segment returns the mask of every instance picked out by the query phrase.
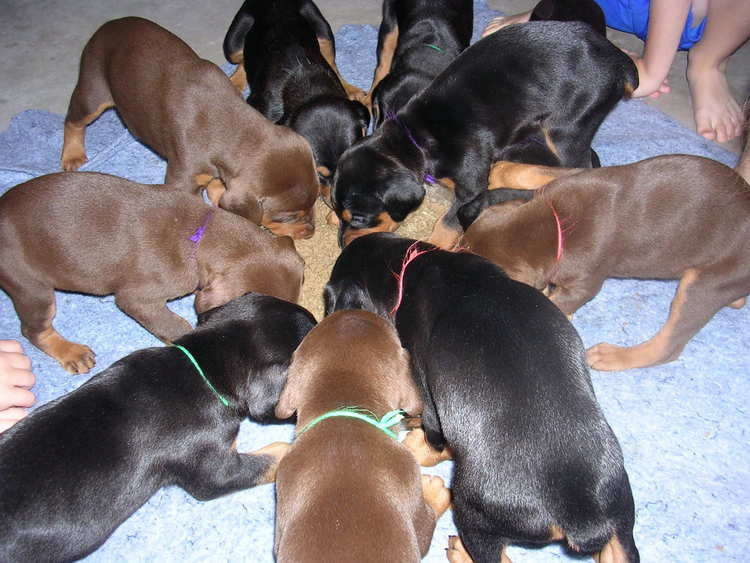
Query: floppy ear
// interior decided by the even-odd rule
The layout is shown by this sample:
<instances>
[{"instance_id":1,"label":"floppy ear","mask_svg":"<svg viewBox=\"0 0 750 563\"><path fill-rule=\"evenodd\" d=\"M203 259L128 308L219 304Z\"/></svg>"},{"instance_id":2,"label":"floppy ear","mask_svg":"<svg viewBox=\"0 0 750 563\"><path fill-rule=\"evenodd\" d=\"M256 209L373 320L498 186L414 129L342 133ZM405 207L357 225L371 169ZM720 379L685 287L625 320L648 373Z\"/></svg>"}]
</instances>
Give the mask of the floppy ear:
<instances>
[{"instance_id":1,"label":"floppy ear","mask_svg":"<svg viewBox=\"0 0 750 563\"><path fill-rule=\"evenodd\" d=\"M412 416L422 415L423 407L423 402L421 392L417 386L412 375L411 368L410 355L406 349L401 348L399 361L402 371L399 375L403 387L399 407L403 409L408 414Z\"/></svg>"},{"instance_id":2,"label":"floppy ear","mask_svg":"<svg viewBox=\"0 0 750 563\"><path fill-rule=\"evenodd\" d=\"M220 281L221 276L218 276L213 279L204 287L195 293L194 308L198 315L214 308L225 304L235 296L230 293L230 288L227 284Z\"/></svg>"},{"instance_id":3,"label":"floppy ear","mask_svg":"<svg viewBox=\"0 0 750 563\"><path fill-rule=\"evenodd\" d=\"M383 203L385 208L389 213L392 219L397 222L402 222L411 211L412 211L424 200L426 193L423 182L409 169L395 171L394 175L389 178L390 189L386 190L383 196Z\"/></svg>"},{"instance_id":4,"label":"floppy ear","mask_svg":"<svg viewBox=\"0 0 750 563\"><path fill-rule=\"evenodd\" d=\"M261 224L263 213L262 204L254 195L249 192L247 186L238 188L236 180L231 183L226 183L227 189L222 195L219 201L219 206L224 209L246 218L257 225Z\"/></svg>"},{"instance_id":5,"label":"floppy ear","mask_svg":"<svg viewBox=\"0 0 750 563\"><path fill-rule=\"evenodd\" d=\"M297 358L297 352L295 351L288 369L286 382L280 394L278 402L275 408L275 416L282 421L293 416L297 410L299 394L300 378L297 374L300 370L298 367L299 361Z\"/></svg>"},{"instance_id":6,"label":"floppy ear","mask_svg":"<svg viewBox=\"0 0 750 563\"><path fill-rule=\"evenodd\" d=\"M326 316L335 311L346 309L361 309L380 313L380 308L375 306L368 292L364 290L358 282L347 280L339 280L336 284L327 284L324 290L325 314ZM344 290L338 289L345 286Z\"/></svg>"}]
</instances>

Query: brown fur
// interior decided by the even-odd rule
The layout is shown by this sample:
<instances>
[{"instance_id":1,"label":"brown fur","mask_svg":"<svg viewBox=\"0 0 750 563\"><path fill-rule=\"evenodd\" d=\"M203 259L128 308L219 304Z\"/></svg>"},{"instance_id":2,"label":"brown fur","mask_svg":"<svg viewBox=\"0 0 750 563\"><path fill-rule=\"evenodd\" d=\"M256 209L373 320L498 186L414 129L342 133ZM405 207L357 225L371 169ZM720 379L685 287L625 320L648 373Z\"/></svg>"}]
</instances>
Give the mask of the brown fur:
<instances>
[{"instance_id":1,"label":"brown fur","mask_svg":"<svg viewBox=\"0 0 750 563\"><path fill-rule=\"evenodd\" d=\"M65 172L41 176L11 189L0 198L0 285L10 296L21 321L21 332L35 345L60 362L71 373L86 373L94 364L94 354L88 347L65 340L52 326L55 310L55 289L98 295L115 294L116 305L166 343L191 330L189 323L165 307L167 301L196 291L195 308L199 313L225 303L251 290L291 301L299 299L304 265L289 237L276 238L242 218L206 204L181 190L163 186L146 186L101 173ZM204 236L196 245L189 238L201 225L206 225Z\"/></svg>"},{"instance_id":2,"label":"brown fur","mask_svg":"<svg viewBox=\"0 0 750 563\"><path fill-rule=\"evenodd\" d=\"M616 370L652 365L675 360L691 337L723 306L742 306L750 290L750 245L750 186L733 170L715 161L697 156L673 155L652 158L632 164L591 170L561 170L561 176L537 191L532 200L522 205L515 201L486 209L463 237L462 246L495 262L514 278L542 289L552 283L555 287L549 298L570 315L598 293L603 281L609 277L681 279L667 323L654 338L638 346L623 348L603 343L588 350L587 359L595 369ZM558 231L552 209L557 212L563 230L562 259L557 263Z\"/></svg>"},{"instance_id":3,"label":"brown fur","mask_svg":"<svg viewBox=\"0 0 750 563\"><path fill-rule=\"evenodd\" d=\"M298 437L278 468L275 548L278 562L381 561L418 562L427 552L437 518L448 507L447 491L439 479L423 483L415 459L406 448L367 423L347 418L331 418L323 421ZM276 409L277 417L285 418L297 413L297 431L319 415L344 406L356 406L369 409L379 417L396 408L401 408L412 414L421 412L421 399L410 375L408 354L401 346L395 330L387 321L369 312L348 310L328 316L308 335L294 354L287 382Z\"/></svg>"},{"instance_id":4,"label":"brown fur","mask_svg":"<svg viewBox=\"0 0 750 563\"><path fill-rule=\"evenodd\" d=\"M197 193L213 178L221 180L224 190L211 190L213 202L258 224L273 226L276 234L307 238L314 232L312 210L319 188L310 147L303 138L285 127L274 125L241 99L224 73L213 63L199 58L187 44L163 28L145 19L129 17L105 23L92 37L83 51L78 82L72 95L65 123L65 137L61 159L63 170L77 170L87 159L84 147L85 128L106 109L114 106L131 132L168 161L166 183Z\"/></svg>"}]
</instances>

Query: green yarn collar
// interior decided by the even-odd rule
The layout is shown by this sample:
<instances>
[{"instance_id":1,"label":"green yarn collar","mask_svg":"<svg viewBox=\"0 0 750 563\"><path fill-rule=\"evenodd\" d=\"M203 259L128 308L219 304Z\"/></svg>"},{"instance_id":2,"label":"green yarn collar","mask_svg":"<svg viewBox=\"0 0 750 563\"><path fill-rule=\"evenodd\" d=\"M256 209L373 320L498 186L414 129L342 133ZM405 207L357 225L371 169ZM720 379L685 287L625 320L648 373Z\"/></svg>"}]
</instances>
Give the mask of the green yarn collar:
<instances>
[{"instance_id":1,"label":"green yarn collar","mask_svg":"<svg viewBox=\"0 0 750 563\"><path fill-rule=\"evenodd\" d=\"M297 438L310 429L325 419L336 417L341 417L354 418L367 423L377 428L393 439L397 439L397 434L389 429L402 420L405 416L405 411L401 409L396 409L388 412L383 417L379 419L369 410L358 407L342 407L344 408L329 411L317 417L310 422L297 434Z\"/></svg>"},{"instance_id":2,"label":"green yarn collar","mask_svg":"<svg viewBox=\"0 0 750 563\"><path fill-rule=\"evenodd\" d=\"M191 362L196 369L201 378L203 379L206 384L224 406L229 407L229 401L221 394L217 390L207 377L193 355L184 347L180 345L174 344L172 346L182 351Z\"/></svg>"}]
</instances>

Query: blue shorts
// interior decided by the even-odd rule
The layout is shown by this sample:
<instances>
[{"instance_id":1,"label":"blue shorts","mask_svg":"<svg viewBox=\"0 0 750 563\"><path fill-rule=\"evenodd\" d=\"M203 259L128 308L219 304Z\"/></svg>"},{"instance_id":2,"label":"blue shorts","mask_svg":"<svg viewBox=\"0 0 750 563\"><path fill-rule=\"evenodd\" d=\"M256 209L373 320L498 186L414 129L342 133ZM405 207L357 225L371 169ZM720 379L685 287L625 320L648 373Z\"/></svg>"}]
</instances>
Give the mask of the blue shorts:
<instances>
[{"instance_id":1,"label":"blue shorts","mask_svg":"<svg viewBox=\"0 0 750 563\"><path fill-rule=\"evenodd\" d=\"M650 0L595 0L600 6L604 12L606 25L613 28L624 32L633 34L645 41L648 28ZM706 19L702 20L699 25L693 27L693 14L689 12L678 49L683 50L688 50L700 40L705 29Z\"/></svg>"}]
</instances>

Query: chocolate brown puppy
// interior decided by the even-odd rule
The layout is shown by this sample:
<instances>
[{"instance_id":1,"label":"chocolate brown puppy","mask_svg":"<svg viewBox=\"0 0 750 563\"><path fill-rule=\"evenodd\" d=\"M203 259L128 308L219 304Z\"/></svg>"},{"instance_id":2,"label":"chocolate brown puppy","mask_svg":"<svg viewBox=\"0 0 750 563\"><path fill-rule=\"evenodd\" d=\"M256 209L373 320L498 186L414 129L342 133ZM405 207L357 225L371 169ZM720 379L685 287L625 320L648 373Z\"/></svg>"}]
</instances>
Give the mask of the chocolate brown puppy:
<instances>
[{"instance_id":1,"label":"chocolate brown puppy","mask_svg":"<svg viewBox=\"0 0 750 563\"><path fill-rule=\"evenodd\" d=\"M364 311L340 311L326 318L306 337L294 354L287 381L276 409L276 417L287 418L297 413L297 438L277 472L277 494L275 551L278 562L379 561L417 562L427 553L437 517L450 505L450 496L439 477L421 477L415 458L405 447L383 432L396 422L384 423L381 429L371 424L397 408L412 414L421 413L422 401L409 373L409 358L391 324L374 314ZM341 415L320 418L345 406L358 407L372 413L370 423Z\"/></svg>"},{"instance_id":2,"label":"chocolate brown puppy","mask_svg":"<svg viewBox=\"0 0 750 563\"><path fill-rule=\"evenodd\" d=\"M117 306L162 340L168 343L192 329L187 321L166 308L167 301L195 292L195 308L198 313L222 304L251 290L291 301L298 300L303 276L303 262L289 237L275 237L241 217L211 206L177 188L143 185L100 173L62 173L41 176L11 189L0 198L0 285L11 298L21 322L21 332L36 346L60 362L70 373L86 373L94 364L94 353L86 346L65 340L51 325L55 315L55 289L98 295L114 294Z\"/></svg>"},{"instance_id":3,"label":"chocolate brown puppy","mask_svg":"<svg viewBox=\"0 0 750 563\"><path fill-rule=\"evenodd\" d=\"M205 187L213 203L267 227L277 234L305 238L312 235L314 228L311 209L320 190L309 145L302 137L286 128L274 125L242 101L224 73L213 63L199 58L189 46L167 30L148 20L129 17L107 22L98 29L83 50L78 82L72 95L65 123L65 135L61 159L63 170L77 170L87 159L84 147L85 128L108 108L115 106L130 132L167 160L166 182L198 194Z\"/></svg>"},{"instance_id":4,"label":"chocolate brown puppy","mask_svg":"<svg viewBox=\"0 0 750 563\"><path fill-rule=\"evenodd\" d=\"M502 163L495 166L494 181L501 185L542 189L527 192L530 202L509 202L487 208L464 235L462 246L495 262L512 277L541 289L552 283L551 299L564 313L571 314L597 294L606 278L681 279L666 323L652 339L635 346L623 347L601 342L587 351L588 364L599 370L622 370L668 362L677 359L688 341L724 306L742 307L750 290L750 245L750 187L737 172L713 160L695 156L671 155L656 157L631 164L591 170L561 169Z\"/></svg>"}]
</instances>

